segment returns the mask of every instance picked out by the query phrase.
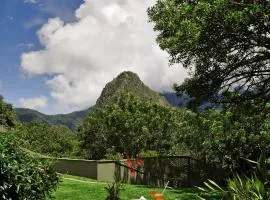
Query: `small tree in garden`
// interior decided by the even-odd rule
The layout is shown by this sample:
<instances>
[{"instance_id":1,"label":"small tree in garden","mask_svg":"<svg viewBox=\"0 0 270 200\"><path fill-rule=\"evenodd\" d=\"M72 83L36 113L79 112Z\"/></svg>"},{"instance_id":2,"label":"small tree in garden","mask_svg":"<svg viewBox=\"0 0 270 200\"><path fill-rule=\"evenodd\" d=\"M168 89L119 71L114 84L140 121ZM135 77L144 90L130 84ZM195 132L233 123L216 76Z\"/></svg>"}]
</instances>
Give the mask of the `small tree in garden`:
<instances>
[{"instance_id":1,"label":"small tree in garden","mask_svg":"<svg viewBox=\"0 0 270 200\"><path fill-rule=\"evenodd\" d=\"M44 160L42 160L26 153L19 147L19 143L17 139L9 132L5 133L1 133L0 136L0 192L1 196L0 199L7 200L44 200L53 192L57 185L59 181L59 177L55 172L52 164Z\"/></svg>"}]
</instances>

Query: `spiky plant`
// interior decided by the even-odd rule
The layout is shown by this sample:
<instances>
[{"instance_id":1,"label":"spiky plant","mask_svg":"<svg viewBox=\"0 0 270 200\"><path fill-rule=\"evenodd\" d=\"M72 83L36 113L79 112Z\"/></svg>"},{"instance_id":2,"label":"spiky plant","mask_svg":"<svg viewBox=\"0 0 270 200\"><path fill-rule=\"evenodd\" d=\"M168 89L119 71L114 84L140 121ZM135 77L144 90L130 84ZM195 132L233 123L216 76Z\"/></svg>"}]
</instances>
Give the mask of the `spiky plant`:
<instances>
[{"instance_id":1,"label":"spiky plant","mask_svg":"<svg viewBox=\"0 0 270 200\"><path fill-rule=\"evenodd\" d=\"M238 175L234 176L234 178L228 180L227 189L222 189L218 184L213 181L209 180L203 184L207 187L203 188L199 187L198 188L205 193L217 193L222 195L221 199L226 200L270 200L270 192L266 186L268 183L269 172L267 168L268 161L262 156L261 156L258 162L246 159L248 162L256 165L256 173L251 176L251 178L247 177L241 177ZM202 196L198 196L198 199L205 200Z\"/></svg>"},{"instance_id":2,"label":"spiky plant","mask_svg":"<svg viewBox=\"0 0 270 200\"><path fill-rule=\"evenodd\" d=\"M106 190L108 194L106 198L106 200L121 200L120 197L120 193L123 188L123 184L122 181L121 181L115 177L114 178L114 182L109 184L105 187L105 191Z\"/></svg>"}]
</instances>

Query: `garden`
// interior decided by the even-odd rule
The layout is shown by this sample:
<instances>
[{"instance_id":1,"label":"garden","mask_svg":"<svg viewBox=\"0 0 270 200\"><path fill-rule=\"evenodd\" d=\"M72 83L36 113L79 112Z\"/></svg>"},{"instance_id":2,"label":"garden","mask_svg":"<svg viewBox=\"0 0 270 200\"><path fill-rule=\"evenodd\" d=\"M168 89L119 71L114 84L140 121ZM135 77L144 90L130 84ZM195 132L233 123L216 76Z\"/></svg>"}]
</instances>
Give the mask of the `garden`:
<instances>
[{"instance_id":1,"label":"garden","mask_svg":"<svg viewBox=\"0 0 270 200\"><path fill-rule=\"evenodd\" d=\"M202 0L194 1L158 0L147 12L157 34L157 44L169 54L169 64L181 64L190 72L189 77L180 85L173 85L178 96L188 95L190 99L185 108L175 107L155 99L155 94L148 98L143 95L125 90L108 97L91 109L75 130L71 130L66 126L35 122L23 124L18 121L12 106L0 98L0 199L7 200L74 200L128 200L132 199L143 200L186 200L198 199L203 200L227 199L232 200L270 200L270 76L270 38L270 1L238 1L222 0L206 1ZM65 169L67 174L59 173L58 166L60 158L72 159L79 163L91 161L95 163L104 161L104 165L95 165L96 170L113 171L114 179L106 175L109 181L100 181L100 174L95 174L96 179L77 175L67 168ZM124 78L132 73L123 72L120 78ZM112 92L117 91L117 87L111 87ZM84 168L76 167L81 173ZM111 92L105 90L105 95Z\"/></svg>"}]
</instances>

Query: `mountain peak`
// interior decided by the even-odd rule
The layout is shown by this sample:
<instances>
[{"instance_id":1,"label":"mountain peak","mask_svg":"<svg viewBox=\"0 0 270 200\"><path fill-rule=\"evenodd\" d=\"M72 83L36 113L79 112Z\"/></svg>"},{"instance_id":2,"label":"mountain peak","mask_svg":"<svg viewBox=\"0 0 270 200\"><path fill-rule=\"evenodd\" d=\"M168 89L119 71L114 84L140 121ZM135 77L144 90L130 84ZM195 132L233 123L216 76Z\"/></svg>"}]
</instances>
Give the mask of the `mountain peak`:
<instances>
[{"instance_id":1,"label":"mountain peak","mask_svg":"<svg viewBox=\"0 0 270 200\"><path fill-rule=\"evenodd\" d=\"M139 76L135 73L130 71L124 71L120 73L117 77L118 78L129 78L136 79L140 81L140 80Z\"/></svg>"},{"instance_id":2,"label":"mountain peak","mask_svg":"<svg viewBox=\"0 0 270 200\"><path fill-rule=\"evenodd\" d=\"M98 100L97 101L96 105L102 105L102 104L111 102L112 100L123 92L128 92L138 97L143 100L150 99L155 102L159 103L163 105L169 105L167 101L157 93L148 87L142 82L137 74L133 72L129 71L125 71L121 73L104 87Z\"/></svg>"}]
</instances>

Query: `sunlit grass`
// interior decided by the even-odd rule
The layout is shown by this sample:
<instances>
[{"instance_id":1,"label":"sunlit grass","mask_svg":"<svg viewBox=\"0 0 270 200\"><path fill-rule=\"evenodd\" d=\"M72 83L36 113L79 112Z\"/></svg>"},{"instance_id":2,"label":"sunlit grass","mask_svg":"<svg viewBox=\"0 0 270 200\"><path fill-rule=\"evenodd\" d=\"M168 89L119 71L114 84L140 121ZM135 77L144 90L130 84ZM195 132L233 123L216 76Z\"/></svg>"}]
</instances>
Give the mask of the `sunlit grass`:
<instances>
[{"instance_id":1,"label":"sunlit grass","mask_svg":"<svg viewBox=\"0 0 270 200\"><path fill-rule=\"evenodd\" d=\"M68 175L64 175L62 178L62 182L60 183L58 188L54 195L56 200L105 200L106 196L106 192L104 188L107 184L103 182L98 182L94 180L90 179L72 176ZM122 192L121 193L121 199L124 200L138 199L142 196L149 200L151 199L149 195L149 190L154 190L162 192L162 188L153 188L145 186L133 185L125 184ZM197 199L196 196L198 190L191 188L183 188L181 189L167 189L164 194L166 200L192 200Z\"/></svg>"}]
</instances>

